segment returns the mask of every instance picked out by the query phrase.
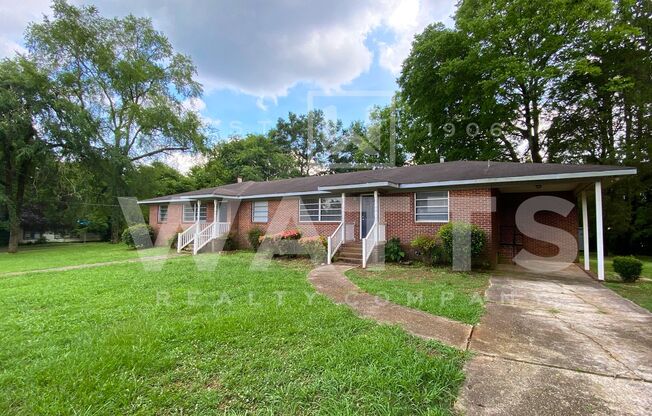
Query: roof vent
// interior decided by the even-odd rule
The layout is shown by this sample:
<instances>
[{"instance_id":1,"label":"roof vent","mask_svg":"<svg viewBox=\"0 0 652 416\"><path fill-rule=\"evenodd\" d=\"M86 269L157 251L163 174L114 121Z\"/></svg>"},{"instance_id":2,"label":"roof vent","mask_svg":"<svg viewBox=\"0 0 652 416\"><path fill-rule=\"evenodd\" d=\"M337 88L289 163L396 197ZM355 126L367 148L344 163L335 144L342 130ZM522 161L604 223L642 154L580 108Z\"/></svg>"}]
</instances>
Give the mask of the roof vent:
<instances>
[{"instance_id":1,"label":"roof vent","mask_svg":"<svg viewBox=\"0 0 652 416\"><path fill-rule=\"evenodd\" d=\"M444 156L440 156L440 163L444 163L445 162L445 158Z\"/></svg>"},{"instance_id":2,"label":"roof vent","mask_svg":"<svg viewBox=\"0 0 652 416\"><path fill-rule=\"evenodd\" d=\"M241 183L243 182L243 178L241 177L237 177L237 183Z\"/></svg>"}]
</instances>

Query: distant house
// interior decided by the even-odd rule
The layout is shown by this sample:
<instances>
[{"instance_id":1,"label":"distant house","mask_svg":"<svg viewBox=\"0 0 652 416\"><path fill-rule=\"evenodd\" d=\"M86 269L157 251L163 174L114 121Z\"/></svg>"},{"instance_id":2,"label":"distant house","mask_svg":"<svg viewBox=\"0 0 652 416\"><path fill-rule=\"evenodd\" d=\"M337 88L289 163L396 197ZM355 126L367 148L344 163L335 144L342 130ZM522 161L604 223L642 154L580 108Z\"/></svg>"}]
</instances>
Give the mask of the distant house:
<instances>
[{"instance_id":1,"label":"distant house","mask_svg":"<svg viewBox=\"0 0 652 416\"><path fill-rule=\"evenodd\" d=\"M47 231L35 230L24 228L22 232L22 237L19 242L21 244L44 243L59 242L63 243L76 242L86 242L101 241L101 235L94 233L87 233L79 235L77 233L61 231L56 232L52 231Z\"/></svg>"},{"instance_id":2,"label":"distant house","mask_svg":"<svg viewBox=\"0 0 652 416\"><path fill-rule=\"evenodd\" d=\"M451 221L464 221L479 225L488 235L487 260L491 263L510 262L523 248L539 256L550 257L559 252L552 235L535 236L523 234L516 223L516 213L519 206L531 197L545 195L557 197L572 203L572 210L566 215L552 212L544 206L535 216L536 222L572 234L576 246L580 215L575 204L580 198L583 202L585 249L588 253L588 234L586 192L595 192L598 239L598 256L602 255L602 216L601 195L602 183L620 176L636 174L636 169L616 166L546 164L525 164L505 162L460 161L261 182L249 181L145 200L138 203L150 206L150 223L157 232L157 245L164 245L179 231L179 249L192 244L195 254L212 240L233 232L240 246L247 246L247 232L257 226L269 234L298 227L305 236L321 235L329 238L328 261L346 246L349 260L357 260L364 265L373 250L387 238L398 237L407 247L412 239L421 234L435 234L442 225ZM605 275L600 268L600 279Z\"/></svg>"}]
</instances>

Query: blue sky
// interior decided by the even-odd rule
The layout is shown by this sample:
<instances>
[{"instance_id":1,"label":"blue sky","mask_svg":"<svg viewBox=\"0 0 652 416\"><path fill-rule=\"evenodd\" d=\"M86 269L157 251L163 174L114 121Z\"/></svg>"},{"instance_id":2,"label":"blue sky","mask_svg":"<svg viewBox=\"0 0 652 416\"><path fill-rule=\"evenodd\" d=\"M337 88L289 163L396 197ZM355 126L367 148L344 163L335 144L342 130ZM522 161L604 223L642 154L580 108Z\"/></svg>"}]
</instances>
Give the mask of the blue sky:
<instances>
[{"instance_id":1,"label":"blue sky","mask_svg":"<svg viewBox=\"0 0 652 416\"><path fill-rule=\"evenodd\" d=\"M370 106L387 104L396 88L395 80L415 34L419 33L430 23L442 21L450 26L455 0L340 0L318 1L284 0L255 1L251 0L97 0L92 2L104 16L123 16L127 14L151 17L155 27L168 36L176 50L190 56L198 67L198 79L204 86L204 96L188 104L219 132L219 139L223 140L234 134L266 131L281 117L286 117L288 112L305 113L309 108L310 96L314 107L326 110L327 115L341 119L345 125L356 119L366 120ZM22 36L29 21L38 21L49 12L49 0L0 1L0 58L24 51ZM83 0L69 0L77 4L89 4Z\"/></svg>"}]
</instances>

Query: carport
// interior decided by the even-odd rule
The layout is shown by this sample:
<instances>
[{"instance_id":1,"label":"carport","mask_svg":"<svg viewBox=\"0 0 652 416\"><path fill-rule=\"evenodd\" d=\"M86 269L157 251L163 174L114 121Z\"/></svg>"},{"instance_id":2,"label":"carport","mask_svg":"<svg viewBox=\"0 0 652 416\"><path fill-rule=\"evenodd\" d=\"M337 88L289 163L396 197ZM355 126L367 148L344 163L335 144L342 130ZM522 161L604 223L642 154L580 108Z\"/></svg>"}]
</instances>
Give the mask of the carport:
<instances>
[{"instance_id":1,"label":"carport","mask_svg":"<svg viewBox=\"0 0 652 416\"><path fill-rule=\"evenodd\" d=\"M615 180L620 176L636 174L636 169L623 168L619 170L546 175L547 177L536 176L531 182L507 183L498 185L495 189L496 204L494 229L497 236L498 260L502 263L521 263L528 253L541 258L549 259L549 263L567 264L577 259L580 220L577 205L581 206L581 219L584 260L583 269L590 272L590 252L589 232L592 226L589 222L589 209L595 209L595 224L597 263L597 277L600 281L605 279L604 264L603 212L602 195L603 185ZM588 199L590 192L594 193L595 204L593 208L589 208ZM570 259L569 253L573 253Z\"/></svg>"}]
</instances>

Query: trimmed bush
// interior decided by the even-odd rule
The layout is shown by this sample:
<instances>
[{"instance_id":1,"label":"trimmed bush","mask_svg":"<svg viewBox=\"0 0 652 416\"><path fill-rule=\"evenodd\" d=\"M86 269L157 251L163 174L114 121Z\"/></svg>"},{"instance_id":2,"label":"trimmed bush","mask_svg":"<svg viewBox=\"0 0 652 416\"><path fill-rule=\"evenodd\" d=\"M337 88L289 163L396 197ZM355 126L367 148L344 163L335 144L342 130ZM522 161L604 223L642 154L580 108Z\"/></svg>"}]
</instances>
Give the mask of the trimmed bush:
<instances>
[{"instance_id":1,"label":"trimmed bush","mask_svg":"<svg viewBox=\"0 0 652 416\"><path fill-rule=\"evenodd\" d=\"M251 246L254 250L258 250L259 247L261 242L261 238L264 236L264 232L261 228L257 227L256 227L249 230L248 235L248 240Z\"/></svg>"},{"instance_id":2,"label":"trimmed bush","mask_svg":"<svg viewBox=\"0 0 652 416\"><path fill-rule=\"evenodd\" d=\"M640 277L642 270L643 265L641 261L632 256L621 256L613 258L613 267L616 272L620 275L621 279L625 282L634 282Z\"/></svg>"},{"instance_id":3,"label":"trimmed bush","mask_svg":"<svg viewBox=\"0 0 652 416\"><path fill-rule=\"evenodd\" d=\"M152 247L155 240L155 232L153 228L146 224L138 224L124 230L122 234L122 240L128 247L138 249Z\"/></svg>"},{"instance_id":4,"label":"trimmed bush","mask_svg":"<svg viewBox=\"0 0 652 416\"><path fill-rule=\"evenodd\" d=\"M326 237L320 236L314 237L305 237L300 239L299 242L304 252L311 258L313 262L318 264L326 262L327 250L327 245L328 243Z\"/></svg>"},{"instance_id":5,"label":"trimmed bush","mask_svg":"<svg viewBox=\"0 0 652 416\"><path fill-rule=\"evenodd\" d=\"M470 246L462 247L458 247L460 253L467 255L470 253L472 259L476 258L482 253L487 242L487 237L485 231L480 228L476 225L462 222L451 222L446 224L439 229L438 235L442 242L442 247L446 256L448 261L451 261L453 257L453 242L456 234L464 235L470 232L471 236L471 242Z\"/></svg>"},{"instance_id":6,"label":"trimmed bush","mask_svg":"<svg viewBox=\"0 0 652 416\"><path fill-rule=\"evenodd\" d=\"M385 260L389 262L399 262L403 260L406 254L403 250L400 244L400 238L395 237L388 240L385 245Z\"/></svg>"},{"instance_id":7,"label":"trimmed bush","mask_svg":"<svg viewBox=\"0 0 652 416\"><path fill-rule=\"evenodd\" d=\"M442 250L438 239L436 236L420 235L410 242L411 247L419 252L420 255L423 262L429 266L442 261Z\"/></svg>"}]
</instances>

